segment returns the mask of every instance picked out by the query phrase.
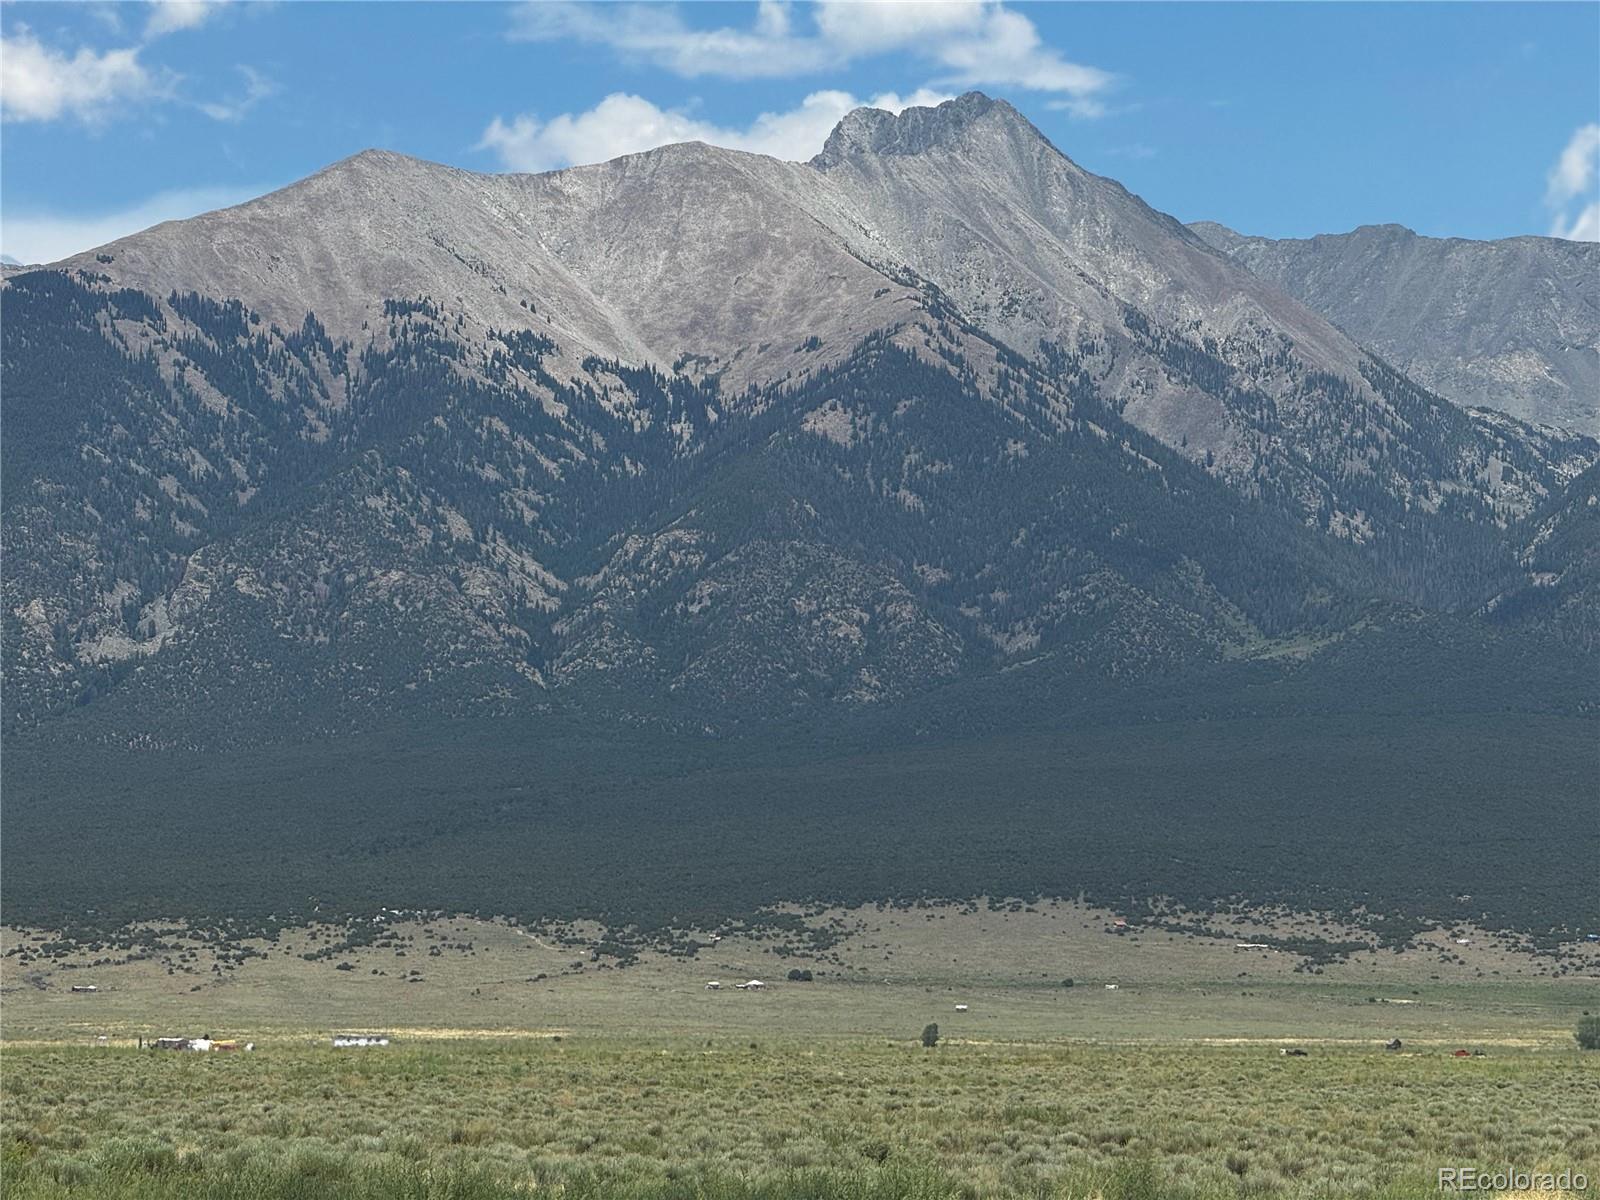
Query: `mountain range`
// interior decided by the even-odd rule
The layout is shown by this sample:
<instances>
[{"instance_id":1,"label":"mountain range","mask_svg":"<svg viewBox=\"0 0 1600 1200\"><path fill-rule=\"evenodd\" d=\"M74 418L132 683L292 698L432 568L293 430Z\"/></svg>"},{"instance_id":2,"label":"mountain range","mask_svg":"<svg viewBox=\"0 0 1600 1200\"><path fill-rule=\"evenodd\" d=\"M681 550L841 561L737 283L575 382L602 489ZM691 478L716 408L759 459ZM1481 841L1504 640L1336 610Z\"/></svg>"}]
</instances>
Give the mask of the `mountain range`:
<instances>
[{"instance_id":1,"label":"mountain range","mask_svg":"<svg viewBox=\"0 0 1600 1200\"><path fill-rule=\"evenodd\" d=\"M1254 842L1221 839L1216 869L1171 868L1168 842L1145 838L1109 884L1092 838L1047 861L1006 843L881 885L898 893L1125 887L1209 903L1226 894L1420 913L1459 886L1472 855L1437 874L1333 885L1360 839L1356 813L1395 812L1424 829L1448 812L1485 830L1524 827L1528 737L1548 739L1550 779L1579 779L1598 661L1595 247L1533 239L1444 245L1382 229L1297 246L1184 225L1069 160L1010 105L975 93L933 108L851 112L808 164L689 144L543 175L482 175L371 150L249 204L150 229L44 269L7 270L3 299L7 863L13 911L65 920L49 864L75 828L72 855L115 881L94 889L97 912L302 915L309 896L353 911L400 887L416 907L599 913L651 928L797 898L871 893L873 869L813 868L885 793L838 758L918 745L967 763L1009 758L1012 737L1058 738L1177 722L1165 754L1208 721L1243 739L1165 803L1180 840L1301 819L1329 829L1323 865L1265 880L1243 868ZM548 847L583 830L660 829L691 778L722 779L718 825L744 828L762 789L826 780L756 839L779 866L723 894L705 884L702 839L680 847L678 883L598 892ZM1041 836L1112 829L1133 732L1083 751L1094 797L1061 809L1056 768L1027 773L987 808L903 796L896 814L946 842L973 821ZM1587 843L1553 827L1543 890L1473 888L1490 919L1553 930L1576 916L1561 867ZM248 845L305 838L308 761L340 778L348 814L318 856L263 872ZM1348 722L1360 783L1303 770L1323 721ZM179 886L160 832L180 817L222 831ZM546 856L532 881L482 839ZM787 763L781 786L746 775L753 755ZM1567 813L1565 785L1541 789L1538 812ZM397 779L401 745L437 748ZM1419 763L1452 782L1416 791Z\"/></svg>"},{"instance_id":2,"label":"mountain range","mask_svg":"<svg viewBox=\"0 0 1600 1200\"><path fill-rule=\"evenodd\" d=\"M1194 223L1194 232L1262 278L1323 315L1424 386L1459 403L1501 410L1528 421L1569 427L1592 435L1600 431L1600 259L1593 243L1527 236L1490 242L1423 237L1399 225L1365 226L1347 234L1280 240L1242 236L1216 223Z\"/></svg>"}]
</instances>

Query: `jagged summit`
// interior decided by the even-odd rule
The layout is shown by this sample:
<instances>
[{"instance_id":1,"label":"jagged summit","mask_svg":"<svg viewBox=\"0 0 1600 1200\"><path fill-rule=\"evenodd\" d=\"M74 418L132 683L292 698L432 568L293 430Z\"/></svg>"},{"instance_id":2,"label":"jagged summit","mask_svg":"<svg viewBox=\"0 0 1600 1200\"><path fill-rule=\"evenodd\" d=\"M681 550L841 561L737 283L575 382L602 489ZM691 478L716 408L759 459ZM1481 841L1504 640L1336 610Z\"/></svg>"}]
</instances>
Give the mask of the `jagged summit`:
<instances>
[{"instance_id":1,"label":"jagged summit","mask_svg":"<svg viewBox=\"0 0 1600 1200\"><path fill-rule=\"evenodd\" d=\"M859 155L898 156L922 154L935 147L954 143L987 118L996 118L1017 129L1026 130L1042 141L1044 136L1011 104L974 91L935 106L911 106L897 114L867 106L849 112L832 131L822 151L809 161L811 166L827 171Z\"/></svg>"},{"instance_id":2,"label":"jagged summit","mask_svg":"<svg viewBox=\"0 0 1600 1200\"><path fill-rule=\"evenodd\" d=\"M1359 226L1354 232L1375 235L1417 237L1417 232L1404 225L1394 222L1384 222L1382 223L1370 223Z\"/></svg>"}]
</instances>

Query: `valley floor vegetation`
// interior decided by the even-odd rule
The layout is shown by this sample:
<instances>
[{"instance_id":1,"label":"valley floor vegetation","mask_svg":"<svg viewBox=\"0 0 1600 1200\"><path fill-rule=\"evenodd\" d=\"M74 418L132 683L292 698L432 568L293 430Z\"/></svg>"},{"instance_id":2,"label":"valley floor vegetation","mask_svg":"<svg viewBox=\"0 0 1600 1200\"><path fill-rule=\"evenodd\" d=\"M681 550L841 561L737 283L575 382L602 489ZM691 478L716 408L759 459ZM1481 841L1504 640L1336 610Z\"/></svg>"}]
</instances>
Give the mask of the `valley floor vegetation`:
<instances>
[{"instance_id":1,"label":"valley floor vegetation","mask_svg":"<svg viewBox=\"0 0 1600 1200\"><path fill-rule=\"evenodd\" d=\"M946 1040L925 1049L912 1032L904 1039L568 1038L420 1041L375 1050L335 1051L320 1039L282 1037L247 1055L187 1055L113 1047L10 1045L5 1050L3 1171L8 1198L341 1197L785 1198L1033 1198L1434 1197L1440 1166L1576 1172L1600 1182L1600 1059L1572 1048L1507 1049L1463 1059L1444 1049L1399 1052L1314 1045L1306 1057L1286 1057L1269 1045L989 1044Z\"/></svg>"}]
</instances>

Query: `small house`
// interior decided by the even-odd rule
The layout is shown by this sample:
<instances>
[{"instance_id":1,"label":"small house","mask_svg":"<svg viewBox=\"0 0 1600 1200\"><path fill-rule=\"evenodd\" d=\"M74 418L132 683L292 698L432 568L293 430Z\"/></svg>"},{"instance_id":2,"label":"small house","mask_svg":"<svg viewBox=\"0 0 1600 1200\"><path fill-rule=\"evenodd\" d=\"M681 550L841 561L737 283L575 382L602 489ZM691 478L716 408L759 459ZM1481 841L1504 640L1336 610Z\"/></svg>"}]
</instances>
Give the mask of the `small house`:
<instances>
[{"instance_id":1,"label":"small house","mask_svg":"<svg viewBox=\"0 0 1600 1200\"><path fill-rule=\"evenodd\" d=\"M969 1011L969 1005L962 1003L955 1004L955 1011L962 1013Z\"/></svg>"},{"instance_id":2,"label":"small house","mask_svg":"<svg viewBox=\"0 0 1600 1200\"><path fill-rule=\"evenodd\" d=\"M758 979L753 979L743 983L735 985L737 990L764 990L767 985L762 981Z\"/></svg>"},{"instance_id":3,"label":"small house","mask_svg":"<svg viewBox=\"0 0 1600 1200\"><path fill-rule=\"evenodd\" d=\"M705 990L712 991L719 991L722 987L721 981L713 980L707 982L705 985Z\"/></svg>"}]
</instances>

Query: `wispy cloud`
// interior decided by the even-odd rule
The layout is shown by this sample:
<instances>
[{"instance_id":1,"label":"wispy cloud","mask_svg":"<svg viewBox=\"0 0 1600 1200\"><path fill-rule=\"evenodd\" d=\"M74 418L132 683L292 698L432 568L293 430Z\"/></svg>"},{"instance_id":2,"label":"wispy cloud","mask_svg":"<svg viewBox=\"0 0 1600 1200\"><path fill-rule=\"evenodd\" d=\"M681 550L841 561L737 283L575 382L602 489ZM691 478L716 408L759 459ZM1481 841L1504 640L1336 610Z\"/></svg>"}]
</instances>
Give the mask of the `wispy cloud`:
<instances>
[{"instance_id":1,"label":"wispy cloud","mask_svg":"<svg viewBox=\"0 0 1600 1200\"><path fill-rule=\"evenodd\" d=\"M734 79L804 76L890 53L905 54L926 64L932 74L931 87L1004 86L1055 94L1083 103L1076 115L1098 115L1089 100L1114 84L1112 73L1071 61L1044 42L1031 19L995 0L953 0L862 3L857 0L822 0L804 10L810 20L801 28L788 4L764 0L750 26L698 28L686 23L676 6L623 4L595 6L553 1L527 3L515 11L510 34L513 39L535 41L574 40L608 47L626 59L642 61L688 78L711 76Z\"/></svg>"},{"instance_id":2,"label":"wispy cloud","mask_svg":"<svg viewBox=\"0 0 1600 1200\"><path fill-rule=\"evenodd\" d=\"M704 30L692 29L683 22L674 6L637 4L594 5L553 0L546 2L535 0L516 9L508 36L513 40L541 42L571 40L608 47L626 59L653 64L687 78L710 76L740 79L793 76L820 70L828 65L828 49L819 39L796 37L790 30L787 8L769 3L761 5L755 25L746 31L727 27Z\"/></svg>"},{"instance_id":3,"label":"wispy cloud","mask_svg":"<svg viewBox=\"0 0 1600 1200\"><path fill-rule=\"evenodd\" d=\"M508 170L543 171L578 163L592 163L677 142L696 141L797 161L809 158L821 149L830 131L847 112L864 105L896 112L910 106L938 104L950 96L923 89L905 97L886 92L865 101L838 89L808 94L798 106L787 111L763 113L745 128L729 128L699 119L680 109L664 109L637 95L615 92L587 111L544 119L521 114L508 121L495 117L476 148L493 151Z\"/></svg>"},{"instance_id":4,"label":"wispy cloud","mask_svg":"<svg viewBox=\"0 0 1600 1200\"><path fill-rule=\"evenodd\" d=\"M22 263L50 263L167 221L186 218L208 211L237 204L261 194L268 188L206 187L162 192L128 208L91 214L70 214L43 212L7 213L0 220L0 253Z\"/></svg>"},{"instance_id":5,"label":"wispy cloud","mask_svg":"<svg viewBox=\"0 0 1600 1200\"><path fill-rule=\"evenodd\" d=\"M1054 111L1063 111L1074 117L1081 119L1097 119L1106 115L1110 111L1104 101L1086 97L1059 99L1048 102L1046 107Z\"/></svg>"},{"instance_id":6,"label":"wispy cloud","mask_svg":"<svg viewBox=\"0 0 1600 1200\"><path fill-rule=\"evenodd\" d=\"M244 89L234 96L220 101L198 103L199 110L216 121L237 122L259 103L275 94L279 90L275 82L254 68L246 65L239 65L237 69L244 81Z\"/></svg>"},{"instance_id":7,"label":"wispy cloud","mask_svg":"<svg viewBox=\"0 0 1600 1200\"><path fill-rule=\"evenodd\" d=\"M1600 241L1600 123L1588 123L1575 131L1547 176L1546 204L1552 213L1551 235L1572 240Z\"/></svg>"}]
</instances>

